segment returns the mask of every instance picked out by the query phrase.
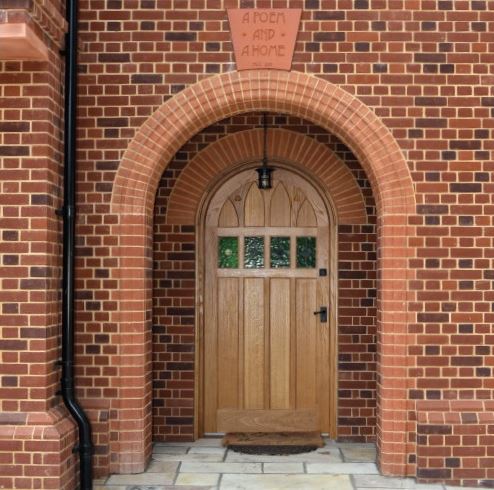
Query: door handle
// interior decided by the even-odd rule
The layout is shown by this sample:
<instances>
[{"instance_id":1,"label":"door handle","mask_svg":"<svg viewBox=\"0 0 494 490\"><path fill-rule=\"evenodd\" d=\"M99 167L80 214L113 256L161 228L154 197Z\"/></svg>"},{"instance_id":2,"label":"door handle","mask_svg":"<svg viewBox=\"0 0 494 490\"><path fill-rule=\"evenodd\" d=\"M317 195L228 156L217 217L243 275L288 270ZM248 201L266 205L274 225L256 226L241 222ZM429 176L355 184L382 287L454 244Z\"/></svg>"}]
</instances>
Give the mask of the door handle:
<instances>
[{"instance_id":1,"label":"door handle","mask_svg":"<svg viewBox=\"0 0 494 490\"><path fill-rule=\"evenodd\" d=\"M319 315L320 317L320 321L321 323L325 323L327 322L328 314L328 308L324 306L322 306L321 305L320 310L314 312L314 315Z\"/></svg>"}]
</instances>

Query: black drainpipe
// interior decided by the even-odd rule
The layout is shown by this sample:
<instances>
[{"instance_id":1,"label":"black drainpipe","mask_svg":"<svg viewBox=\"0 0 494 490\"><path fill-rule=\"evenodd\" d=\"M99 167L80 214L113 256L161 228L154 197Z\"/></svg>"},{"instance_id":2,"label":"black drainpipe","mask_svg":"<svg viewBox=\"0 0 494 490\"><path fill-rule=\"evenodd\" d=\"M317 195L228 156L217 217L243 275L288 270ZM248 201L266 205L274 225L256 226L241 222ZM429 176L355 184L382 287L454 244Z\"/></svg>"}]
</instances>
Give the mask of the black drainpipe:
<instances>
[{"instance_id":1,"label":"black drainpipe","mask_svg":"<svg viewBox=\"0 0 494 490\"><path fill-rule=\"evenodd\" d=\"M88 418L75 397L74 376L74 263L75 227L76 133L77 71L78 15L78 0L66 0L66 17L68 24L68 31L65 37L65 76L64 129L64 199L61 213L63 217L63 287L62 310L62 366L61 391L65 405L77 423L79 434L79 441L73 452L79 452L80 468L80 490L92 490L92 449L91 428Z\"/></svg>"}]
</instances>

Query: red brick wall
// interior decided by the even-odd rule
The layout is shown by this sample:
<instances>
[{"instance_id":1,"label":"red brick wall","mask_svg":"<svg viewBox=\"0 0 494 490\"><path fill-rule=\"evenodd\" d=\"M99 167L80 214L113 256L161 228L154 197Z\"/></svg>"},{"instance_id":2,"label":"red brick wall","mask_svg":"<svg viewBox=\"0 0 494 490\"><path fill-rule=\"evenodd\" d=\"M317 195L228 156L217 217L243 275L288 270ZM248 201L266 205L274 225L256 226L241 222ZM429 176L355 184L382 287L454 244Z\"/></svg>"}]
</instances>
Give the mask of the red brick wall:
<instances>
[{"instance_id":1,"label":"red brick wall","mask_svg":"<svg viewBox=\"0 0 494 490\"><path fill-rule=\"evenodd\" d=\"M454 484L475 485L479 483L484 487L491 488L494 484L494 404L493 400L485 401L455 401L423 402L418 402L417 451L419 469L417 475L419 481L442 481L446 480Z\"/></svg>"},{"instance_id":2,"label":"red brick wall","mask_svg":"<svg viewBox=\"0 0 494 490\"><path fill-rule=\"evenodd\" d=\"M153 403L154 423L153 432L155 440L186 440L193 436L194 378L193 364L194 354L195 240L195 228L166 225L166 211L169 196L178 177L188 161L207 145L227 134L262 126L262 118L254 113L231 118L206 129L193 138L175 157L162 177L155 205L153 351ZM369 217L369 225L342 225L338 232L339 250L339 390L338 433L340 438L348 440L373 440L375 436L376 377L375 366L375 297L375 205L367 178L353 155L343 144L320 128L297 118L278 115L268 117L269 127L281 127L309 135L326 144L342 158L351 169L364 194Z\"/></svg>"},{"instance_id":3,"label":"red brick wall","mask_svg":"<svg viewBox=\"0 0 494 490\"><path fill-rule=\"evenodd\" d=\"M341 86L359 98L379 115L398 141L412 172L417 194L419 216L411 219L410 225L417 226L417 237L409 241L413 251L408 261L418 278L413 282L412 309L418 314L410 329L410 399L440 398L493 397L487 377L473 377L474 369L461 363L475 362L481 374L490 372L493 354L488 329L491 322L489 282L492 256L490 192L492 176L492 130L489 123L492 107L489 36L489 26L493 19L493 1L466 2L426 1L410 3L370 0L354 2L323 1L306 4L293 69L310 73ZM111 183L111 174L136 129L167 98L209 74L234 69L225 13L219 6L190 12L179 2L172 2L173 10L154 11L155 2L144 2L136 11L117 1L104 10L102 2L83 2L83 25L89 45L84 60L82 79L84 83L81 115L83 151L80 156L87 166L83 177L94 197L109 198L109 194L94 192L100 177ZM458 336L475 334L475 346L464 345ZM270 2L252 2L243 6L271 6ZM94 213L95 205L91 204L87 212ZM415 437L412 431L409 438L412 445ZM289 1L287 6L301 6Z\"/></svg>"},{"instance_id":4,"label":"red brick wall","mask_svg":"<svg viewBox=\"0 0 494 490\"><path fill-rule=\"evenodd\" d=\"M376 428L376 279L375 225L343 225L338 228L339 262L339 309L338 326L339 330L338 343L338 439L362 442L369 442L375 440Z\"/></svg>"},{"instance_id":5,"label":"red brick wall","mask_svg":"<svg viewBox=\"0 0 494 490\"><path fill-rule=\"evenodd\" d=\"M493 0L415 0L323 0L293 1L282 6L305 7L292 69L332 82L360 99L378 115L396 139L408 163L416 191L417 215L409 219L415 235L409 240L410 310L414 317L405 333L397 332L397 339L408 335L407 371L399 376L408 378L410 470L421 473L431 461L413 449L416 443L417 401L480 401L493 399L492 369L494 365L492 324L493 232L493 149L492 32L494 20ZM122 435L116 428L117 412L107 409L117 396L118 369L112 363L118 341L117 324L113 319L118 282L111 274L117 260L109 248L115 245L109 205L114 177L123 153L136 131L164 101L187 86L215 73L235 70L224 6L239 6L238 2L201 4L191 11L183 0L142 0L138 3L125 0L85 0L81 2L81 36L83 51L80 60L78 273L78 392L85 405L101 411L96 433L99 471L109 471L108 441L118 441ZM9 414L4 437L10 437L14 419L25 425L24 413L42 413L60 402L54 395L58 374L53 364L58 355L60 226L51 213L59 205L60 125L59 89L62 78L54 60L47 64L9 62L2 65L0 80L2 184L2 273L2 385L0 392L2 411ZM244 7L270 7L275 2L259 1L241 2ZM475 476L452 476L453 482L480 482ZM369 322L372 307L366 307L357 323ZM363 419L366 408L351 407L352 415ZM25 452L25 447L6 448L4 453ZM372 363L367 354L359 353L360 362ZM444 440L453 453L457 441ZM373 331L369 325L360 335L367 336ZM461 405L454 405L456 413L464 411ZM479 437L476 442L482 448L484 439ZM363 278L357 288L366 288ZM40 485L29 476L29 484Z\"/></svg>"},{"instance_id":6,"label":"red brick wall","mask_svg":"<svg viewBox=\"0 0 494 490\"><path fill-rule=\"evenodd\" d=\"M51 367L57 355L56 337L59 333L58 284L60 277L59 220L54 212L60 204L60 142L57 138L56 118L60 118L60 94L49 87L59 83L60 67L38 62L24 63L2 63L0 79L3 83L2 114L0 155L2 159L2 192L0 198L2 209L2 294L5 300L2 306L2 332L1 349L4 353L2 386L5 388L1 411L42 411L52 407L57 381L56 373L46 369L49 362Z\"/></svg>"},{"instance_id":7,"label":"red brick wall","mask_svg":"<svg viewBox=\"0 0 494 490\"><path fill-rule=\"evenodd\" d=\"M174 440L193 440L194 428L194 391L195 311L195 226L163 225L164 215L160 213L163 192L167 187L162 187L157 197L157 213L155 217L153 317L153 439L157 441Z\"/></svg>"},{"instance_id":8,"label":"red brick wall","mask_svg":"<svg viewBox=\"0 0 494 490\"><path fill-rule=\"evenodd\" d=\"M73 488L75 475L75 458L70 451L74 441L74 425L63 420L63 414L58 411L62 401L56 394L59 384L60 370L56 363L59 357L61 256L61 223L54 211L61 206L61 155L60 122L62 117L60 85L62 66L58 57L52 53L49 62L0 62L0 226L1 230L0 251L0 300L1 304L0 317L0 464L1 484L6 488Z\"/></svg>"}]
</instances>

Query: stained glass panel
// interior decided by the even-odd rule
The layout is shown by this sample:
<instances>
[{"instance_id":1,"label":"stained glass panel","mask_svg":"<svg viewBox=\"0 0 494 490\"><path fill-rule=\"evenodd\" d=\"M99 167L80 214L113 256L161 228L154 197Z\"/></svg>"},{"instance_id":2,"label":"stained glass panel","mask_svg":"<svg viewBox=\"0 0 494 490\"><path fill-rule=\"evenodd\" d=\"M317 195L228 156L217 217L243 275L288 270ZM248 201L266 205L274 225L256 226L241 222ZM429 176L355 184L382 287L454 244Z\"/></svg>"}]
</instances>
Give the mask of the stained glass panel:
<instances>
[{"instance_id":1,"label":"stained glass panel","mask_svg":"<svg viewBox=\"0 0 494 490\"><path fill-rule=\"evenodd\" d=\"M238 268L239 259L238 258L238 237L219 237L218 244L218 268Z\"/></svg>"},{"instance_id":2,"label":"stained glass panel","mask_svg":"<svg viewBox=\"0 0 494 490\"><path fill-rule=\"evenodd\" d=\"M272 268L286 268L290 267L290 237L271 237L270 250L271 257L270 262Z\"/></svg>"},{"instance_id":3,"label":"stained glass panel","mask_svg":"<svg viewBox=\"0 0 494 490\"><path fill-rule=\"evenodd\" d=\"M244 244L244 268L264 268L264 237L260 236L246 236Z\"/></svg>"},{"instance_id":4,"label":"stained glass panel","mask_svg":"<svg viewBox=\"0 0 494 490\"><path fill-rule=\"evenodd\" d=\"M297 268L316 268L316 238L311 236L302 236L296 238L296 258Z\"/></svg>"}]
</instances>

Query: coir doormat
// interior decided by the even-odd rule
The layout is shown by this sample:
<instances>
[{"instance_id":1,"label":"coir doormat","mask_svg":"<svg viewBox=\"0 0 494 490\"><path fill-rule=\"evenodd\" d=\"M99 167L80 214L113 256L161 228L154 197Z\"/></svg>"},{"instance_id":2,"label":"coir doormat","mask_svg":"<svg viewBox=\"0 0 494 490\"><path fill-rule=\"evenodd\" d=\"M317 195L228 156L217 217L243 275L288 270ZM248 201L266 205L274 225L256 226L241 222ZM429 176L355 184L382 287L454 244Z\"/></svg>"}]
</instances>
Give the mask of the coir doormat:
<instances>
[{"instance_id":1,"label":"coir doormat","mask_svg":"<svg viewBox=\"0 0 494 490\"><path fill-rule=\"evenodd\" d=\"M223 445L234 451L247 454L282 455L296 454L313 451L324 446L324 442L319 432L298 432L296 433L227 433L223 439Z\"/></svg>"}]
</instances>

